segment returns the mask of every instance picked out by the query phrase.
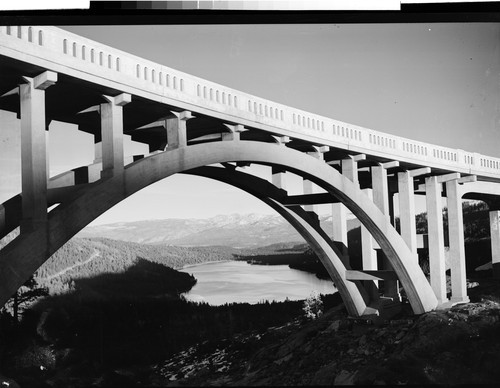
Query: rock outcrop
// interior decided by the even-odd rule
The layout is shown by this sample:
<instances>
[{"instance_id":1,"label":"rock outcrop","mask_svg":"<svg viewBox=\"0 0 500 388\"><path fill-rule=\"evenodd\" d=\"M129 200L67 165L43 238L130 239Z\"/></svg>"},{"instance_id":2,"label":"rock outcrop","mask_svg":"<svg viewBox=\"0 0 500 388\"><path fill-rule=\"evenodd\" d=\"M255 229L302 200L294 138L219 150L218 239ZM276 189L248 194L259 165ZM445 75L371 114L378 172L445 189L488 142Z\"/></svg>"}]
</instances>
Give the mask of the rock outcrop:
<instances>
[{"instance_id":1,"label":"rock outcrop","mask_svg":"<svg viewBox=\"0 0 500 388\"><path fill-rule=\"evenodd\" d=\"M455 306L446 310L439 310L413 317L406 308L395 320L374 323L370 321L348 318L342 306L330 310L318 319L306 322L297 320L279 328L273 328L264 333L247 333L226 341L215 349L210 349L215 345L206 343L197 349L192 348L189 357L173 358L158 366L156 371L165 384L194 385L258 385L337 385L422 384L492 384L500 380L500 286L497 282L485 280L470 290L473 303ZM204 367L187 367L196 359L212 360ZM183 375L181 366L190 372Z\"/></svg>"}]
</instances>

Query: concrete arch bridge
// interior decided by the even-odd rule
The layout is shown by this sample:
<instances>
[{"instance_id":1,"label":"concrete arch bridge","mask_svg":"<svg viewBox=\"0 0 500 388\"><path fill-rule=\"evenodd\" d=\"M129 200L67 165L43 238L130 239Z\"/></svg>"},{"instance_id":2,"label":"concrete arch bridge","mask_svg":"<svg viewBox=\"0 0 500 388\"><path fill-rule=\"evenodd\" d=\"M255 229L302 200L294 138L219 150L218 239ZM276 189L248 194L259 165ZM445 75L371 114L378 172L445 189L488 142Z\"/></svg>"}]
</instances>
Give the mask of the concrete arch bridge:
<instances>
[{"instance_id":1,"label":"concrete arch bridge","mask_svg":"<svg viewBox=\"0 0 500 388\"><path fill-rule=\"evenodd\" d=\"M49 257L90 222L121 201L149 185L177 173L195 174L230 184L253 195L277 211L304 237L323 263L340 293L350 315L357 317L383 313L399 306L401 301L399 289L403 287L413 310L416 314L469 301L466 285L462 199L479 199L489 203L494 270L498 270L500 259L499 197L500 193L500 159L402 138L302 111L219 85L146 60L53 27L10 26L0 28L0 109L17 113L20 126L22 192L0 205L0 239L19 226L20 234L0 251L0 305L4 303ZM93 163L51 177L48 171L47 139L50 135L50 123L55 120L78 125L78 129L94 136L95 156ZM361 222L362 264L352 264L347 251L347 209ZM417 236L415 220L415 198L425 194L428 218L428 237ZM452 296L446 293L446 271L442 197L447 199ZM125 157L123 150L124 135L149 146L149 154ZM330 230L323 230L318 221L318 204L331 204L333 225ZM287 190L286 173L293 173L303 179L303 195L291 195ZM429 281L418 264L417 248L426 245L429 250L430 276ZM253 164L269 166L269 180L247 173L246 167ZM400 230L395 229L395 214L399 212ZM397 193L399 210L394 209L394 198Z\"/></svg>"}]
</instances>

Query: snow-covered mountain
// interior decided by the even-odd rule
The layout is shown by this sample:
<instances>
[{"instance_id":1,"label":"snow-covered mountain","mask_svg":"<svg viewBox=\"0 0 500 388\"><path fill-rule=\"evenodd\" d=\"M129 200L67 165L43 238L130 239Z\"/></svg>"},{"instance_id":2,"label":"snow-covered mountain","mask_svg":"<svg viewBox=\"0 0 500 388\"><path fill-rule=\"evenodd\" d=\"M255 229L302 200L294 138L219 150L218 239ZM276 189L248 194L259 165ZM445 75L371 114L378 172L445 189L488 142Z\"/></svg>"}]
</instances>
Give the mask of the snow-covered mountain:
<instances>
[{"instance_id":1,"label":"snow-covered mountain","mask_svg":"<svg viewBox=\"0 0 500 388\"><path fill-rule=\"evenodd\" d=\"M242 214L232 214L230 215L220 215L206 219L177 219L149 220L130 222L124 222L87 227L79 233L77 237L102 237L133 242L153 244L167 244L179 246L213 246L217 245L235 247L259 247L277 243L294 242L303 242L302 237L279 215ZM331 231L331 217L324 217L321 221L327 231ZM349 229L358 225L357 221L349 219L348 224Z\"/></svg>"}]
</instances>

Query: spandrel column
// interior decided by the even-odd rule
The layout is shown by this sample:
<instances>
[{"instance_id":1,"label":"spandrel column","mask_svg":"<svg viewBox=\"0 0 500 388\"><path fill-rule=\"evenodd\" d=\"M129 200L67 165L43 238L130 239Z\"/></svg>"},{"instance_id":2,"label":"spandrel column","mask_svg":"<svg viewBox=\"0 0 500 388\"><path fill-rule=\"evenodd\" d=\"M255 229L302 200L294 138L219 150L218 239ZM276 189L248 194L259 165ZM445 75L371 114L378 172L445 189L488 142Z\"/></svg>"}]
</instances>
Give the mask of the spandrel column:
<instances>
[{"instance_id":1,"label":"spandrel column","mask_svg":"<svg viewBox=\"0 0 500 388\"><path fill-rule=\"evenodd\" d=\"M463 219L462 200L459 191L459 180L457 179L446 182L446 188L448 215L449 247L449 253L451 269L451 303L464 303L469 302L469 297L467 296L465 254L464 229Z\"/></svg>"},{"instance_id":2,"label":"spandrel column","mask_svg":"<svg viewBox=\"0 0 500 388\"><path fill-rule=\"evenodd\" d=\"M172 149L183 147L187 146L187 121L193 117L191 111L184 111L180 112L171 112L175 117L166 119L167 139L167 148Z\"/></svg>"},{"instance_id":3,"label":"spandrel column","mask_svg":"<svg viewBox=\"0 0 500 388\"><path fill-rule=\"evenodd\" d=\"M21 232L34 230L39 223L47 223L47 193L48 171L47 142L45 108L45 90L57 82L57 73L47 71L34 78L23 77L28 82L19 86L21 125L22 187L22 201L23 217L21 223Z\"/></svg>"},{"instance_id":4,"label":"spandrel column","mask_svg":"<svg viewBox=\"0 0 500 388\"><path fill-rule=\"evenodd\" d=\"M239 124L234 125L232 124L224 124L229 130L229 132L223 132L221 137L223 142L224 141L239 141L241 138L241 133L246 131L247 130L243 125Z\"/></svg>"},{"instance_id":5,"label":"spandrel column","mask_svg":"<svg viewBox=\"0 0 500 388\"><path fill-rule=\"evenodd\" d=\"M387 168L399 167L399 162L389 162L372 167L371 170L373 194L373 202L381 211L390 223L389 191L388 186ZM400 301L401 297L399 293L399 285L397 280L384 280L384 296ZM384 270L393 270L392 266L383 252L380 252L382 256L382 265ZM373 269L376 269L376 263Z\"/></svg>"},{"instance_id":6,"label":"spandrel column","mask_svg":"<svg viewBox=\"0 0 500 388\"><path fill-rule=\"evenodd\" d=\"M306 196L308 194L313 194L318 192L318 188L314 183L307 179L303 179L303 192ZM329 151L329 147L325 146L320 147L314 147L315 151L311 152L307 152L307 154L319 160L324 160L324 153ZM319 222L318 209L318 205L304 205L304 210L313 216L315 220Z\"/></svg>"},{"instance_id":7,"label":"spandrel column","mask_svg":"<svg viewBox=\"0 0 500 388\"><path fill-rule=\"evenodd\" d=\"M123 93L115 97L103 96L109 102L101 104L100 108L101 120L102 148L102 157L103 167L101 175L102 178L108 178L123 174L124 166L123 139L123 106L131 101L131 95Z\"/></svg>"},{"instance_id":8,"label":"spandrel column","mask_svg":"<svg viewBox=\"0 0 500 388\"><path fill-rule=\"evenodd\" d=\"M414 259L418 261L417 240L415 202L414 183L414 178L418 176L429 174L432 170L430 168L426 167L424 168L401 172L398 173L398 188L399 210L400 230L400 234L414 256Z\"/></svg>"},{"instance_id":9,"label":"spandrel column","mask_svg":"<svg viewBox=\"0 0 500 388\"><path fill-rule=\"evenodd\" d=\"M490 228L491 242L492 260L493 274L495 278L500 278L500 210L492 210L489 212Z\"/></svg>"},{"instance_id":10,"label":"spandrel column","mask_svg":"<svg viewBox=\"0 0 500 388\"><path fill-rule=\"evenodd\" d=\"M100 119L101 123L101 129L94 134L94 156L93 163L98 164L103 162L102 157L103 153L102 138L102 119ZM79 115L84 114L96 113L101 118L101 104L97 105L94 105L79 112L78 113Z\"/></svg>"},{"instance_id":11,"label":"spandrel column","mask_svg":"<svg viewBox=\"0 0 500 388\"><path fill-rule=\"evenodd\" d=\"M341 251L344 264L349 265L348 242L347 217L347 208L341 203L334 203L332 206L332 237ZM358 180L358 162L367 158L363 153L359 155L351 156L348 158L340 161L341 171L342 175L357 185L359 185Z\"/></svg>"},{"instance_id":12,"label":"spandrel column","mask_svg":"<svg viewBox=\"0 0 500 388\"><path fill-rule=\"evenodd\" d=\"M286 170L282 167L276 166L272 166L272 184L278 188L286 192L287 188L286 181ZM290 138L286 136L278 137L280 136L272 136L275 138L277 145L281 147L285 147L290 140Z\"/></svg>"},{"instance_id":13,"label":"spandrel column","mask_svg":"<svg viewBox=\"0 0 500 388\"><path fill-rule=\"evenodd\" d=\"M430 283L440 305L447 302L446 287L446 270L445 259L442 205L441 199L442 185L436 176L432 176L425 179L426 200L428 231L429 259L430 277Z\"/></svg>"},{"instance_id":14,"label":"spandrel column","mask_svg":"<svg viewBox=\"0 0 500 388\"><path fill-rule=\"evenodd\" d=\"M416 215L415 212L414 185L414 180L409 171L406 171L398 173L398 191L399 209L400 233L410 250L415 255L417 255Z\"/></svg>"},{"instance_id":15,"label":"spandrel column","mask_svg":"<svg viewBox=\"0 0 500 388\"><path fill-rule=\"evenodd\" d=\"M342 255L342 260L345 264L349 262L348 251L348 242L347 219L347 210L345 206L341 203L333 203L332 206L332 236L333 240L336 244L340 251Z\"/></svg>"},{"instance_id":16,"label":"spandrel column","mask_svg":"<svg viewBox=\"0 0 500 388\"><path fill-rule=\"evenodd\" d=\"M102 163L102 141L99 139L98 141L96 137L94 137L94 163Z\"/></svg>"},{"instance_id":17,"label":"spandrel column","mask_svg":"<svg viewBox=\"0 0 500 388\"><path fill-rule=\"evenodd\" d=\"M378 270L377 253L374 247L374 242L373 238L368 230L361 224L361 245L362 267L363 270ZM376 280L365 280L364 283L365 288L369 294L372 301L375 301L379 299L379 282ZM371 199L373 199L373 190L367 188L362 191Z\"/></svg>"}]
</instances>

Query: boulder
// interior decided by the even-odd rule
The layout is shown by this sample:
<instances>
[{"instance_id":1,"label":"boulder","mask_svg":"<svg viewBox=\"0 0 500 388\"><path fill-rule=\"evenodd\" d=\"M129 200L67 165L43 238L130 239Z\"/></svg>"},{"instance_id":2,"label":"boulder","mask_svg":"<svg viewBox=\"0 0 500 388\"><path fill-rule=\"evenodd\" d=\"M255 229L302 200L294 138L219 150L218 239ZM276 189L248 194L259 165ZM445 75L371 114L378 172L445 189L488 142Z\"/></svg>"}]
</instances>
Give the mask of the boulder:
<instances>
[{"instance_id":1,"label":"boulder","mask_svg":"<svg viewBox=\"0 0 500 388\"><path fill-rule=\"evenodd\" d=\"M316 372L311 381L311 385L333 385L337 374L337 362L334 361L322 367Z\"/></svg>"},{"instance_id":2,"label":"boulder","mask_svg":"<svg viewBox=\"0 0 500 388\"><path fill-rule=\"evenodd\" d=\"M335 378L333 384L334 385L354 385L355 379L358 373L358 371L352 371L342 370Z\"/></svg>"}]
</instances>

